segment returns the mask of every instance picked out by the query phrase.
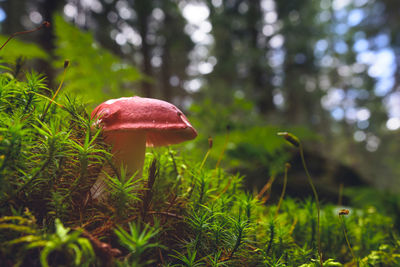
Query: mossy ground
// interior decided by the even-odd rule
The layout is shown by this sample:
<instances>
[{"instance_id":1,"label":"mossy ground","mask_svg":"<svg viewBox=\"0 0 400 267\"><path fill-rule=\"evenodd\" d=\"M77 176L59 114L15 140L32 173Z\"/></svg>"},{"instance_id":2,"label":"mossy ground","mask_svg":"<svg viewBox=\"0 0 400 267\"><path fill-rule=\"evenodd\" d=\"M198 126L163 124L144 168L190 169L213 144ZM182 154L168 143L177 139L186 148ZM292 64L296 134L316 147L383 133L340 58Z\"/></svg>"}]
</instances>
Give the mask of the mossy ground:
<instances>
[{"instance_id":1,"label":"mossy ground","mask_svg":"<svg viewBox=\"0 0 400 267\"><path fill-rule=\"evenodd\" d=\"M187 159L177 150L167 148L147 152L143 179L125 177L118 166L113 166L109 147L102 142L101 132L93 127L85 105L78 99L63 94L51 102L52 93L46 86L44 77L36 73L29 73L21 80L17 80L6 70L0 76L0 259L2 266L231 266L319 266L316 236L317 209L313 198L297 200L285 196L278 212L276 204L268 202L264 194L245 192L242 186L243 176L228 173L222 168L206 168L200 160ZM392 219L372 206L354 206L340 224L339 207L323 203L321 213L321 249L326 266L395 266L400 264L400 240ZM110 197L104 202L93 201L88 191L103 170L108 172ZM356 257L354 260L345 241L344 228Z\"/></svg>"}]
</instances>

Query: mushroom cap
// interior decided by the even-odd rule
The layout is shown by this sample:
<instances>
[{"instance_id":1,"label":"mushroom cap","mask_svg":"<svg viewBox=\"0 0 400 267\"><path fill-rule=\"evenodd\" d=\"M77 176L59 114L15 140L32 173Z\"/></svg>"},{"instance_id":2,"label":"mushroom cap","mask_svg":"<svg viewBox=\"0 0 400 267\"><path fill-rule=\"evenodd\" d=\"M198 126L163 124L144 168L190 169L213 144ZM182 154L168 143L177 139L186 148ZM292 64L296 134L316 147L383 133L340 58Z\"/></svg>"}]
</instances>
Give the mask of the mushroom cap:
<instances>
[{"instance_id":1,"label":"mushroom cap","mask_svg":"<svg viewBox=\"0 0 400 267\"><path fill-rule=\"evenodd\" d=\"M189 122L185 115L175 106L165 101L149 98L135 97L124 97L117 99L112 99L104 102L95 108L91 115L92 119L97 118L95 124L101 126L105 134L108 135L118 131L145 131L146 135L146 145L150 147L164 146L169 145L176 144L193 139L198 135L196 131Z\"/></svg>"}]
</instances>

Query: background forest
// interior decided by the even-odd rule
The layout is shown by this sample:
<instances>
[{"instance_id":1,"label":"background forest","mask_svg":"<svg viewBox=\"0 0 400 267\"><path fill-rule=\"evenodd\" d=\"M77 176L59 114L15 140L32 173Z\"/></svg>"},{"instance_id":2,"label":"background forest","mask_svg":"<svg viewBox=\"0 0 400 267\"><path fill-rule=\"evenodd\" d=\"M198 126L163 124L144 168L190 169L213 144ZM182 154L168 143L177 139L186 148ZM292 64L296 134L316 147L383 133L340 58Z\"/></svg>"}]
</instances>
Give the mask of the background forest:
<instances>
[{"instance_id":1,"label":"background forest","mask_svg":"<svg viewBox=\"0 0 400 267\"><path fill-rule=\"evenodd\" d=\"M291 131L303 141L306 159L323 203L348 204L365 210L350 221L357 256L339 246L324 258L354 263L356 257L369 263L371 251L379 251L381 258L397 259L400 242L391 229L400 225L400 200L396 195L400 189L400 134L400 23L399 19L400 2L392 0L92 0L0 0L0 43L4 43L10 34L39 27L45 21L50 21L51 27L12 39L0 52L1 68L17 80L26 80L26 87L37 95L45 90L50 98L63 78L64 60L70 60L61 91L65 98L66 115L53 107L52 114L60 121L70 116L72 138L87 138L88 150L98 135L82 137L76 129L83 129L84 108L75 103L83 102L88 111L107 99L134 95L162 99L175 104L186 114L199 134L196 140L174 147L178 152L154 152L165 165L164 175L191 176L192 182L186 181L173 186L176 196L171 203L179 202L180 195L191 204L190 234L199 233L190 242L164 257L203 261L212 266L211 262L229 262L244 243L240 238L257 216L264 216L264 207L257 206L248 194L228 200L239 215L227 223L234 233L230 244L207 241L200 233L214 233L208 220L220 217L206 201L216 200L216 209L226 205L218 190L235 196L236 184L243 183L246 190L261 199L266 191L273 203L277 203L285 182L281 177L289 178L286 194L305 200L301 205L290 200L282 206L284 225L275 225L280 205L271 208L275 216L269 223L252 227L252 239L269 236L271 241L265 245L263 262L268 266L292 260L300 265L316 253L316 232L308 233L308 221L318 207L308 198L313 195L297 149L289 147L276 132ZM57 206L48 214L29 206L36 219L26 212L28 226L38 218L64 232L62 223L75 203L61 204L76 192L47 195ZM0 112L12 116L20 105L10 100L16 96L28 100L21 114L35 115L42 100L27 97L22 91L3 89ZM304 247L304 254L282 254L292 237L300 240L308 234L312 236L309 246ZM328 204L323 219L325 240L322 245L326 252L330 245L329 236L343 229L330 223L328 213L334 208ZM0 157L0 178L17 176L32 167L24 166L17 170L8 169L12 162ZM110 229L121 222L120 218L100 231L97 223L87 222L87 226L99 236L109 236ZM217 186L209 181L220 165L231 175L236 175L227 182L219 176ZM105 163L106 147L96 147L95 153L92 164ZM35 129L49 141L53 127L46 128L41 118ZM154 228L142 230L149 235L147 241L160 233L170 242L164 231L157 230L157 222L150 221ZM357 231L363 224L368 231L382 231L382 235L372 236ZM151 161L148 156L144 173L152 177ZM5 132L12 123L1 119L0 132ZM208 250L214 246L231 248L218 254ZM14 195L26 190L33 197L38 193L24 185ZM119 227L116 235L123 241L125 229ZM129 225L131 233L140 232L139 225ZM157 186L160 191L173 183L169 181ZM41 166L28 183L41 175ZM200 166L191 166L186 161L203 162ZM290 212L301 214L300 219L289 217ZM148 196L138 189L142 203ZM275 234L282 237L274 248ZM49 170L62 166L57 160ZM152 244L152 248L162 249L163 244ZM1 152L7 151L5 146L0 138ZM257 226L265 230L257 237ZM148 214L143 214L143 221L149 222ZM89 173L96 168L87 163ZM65 139L65 146L76 147ZM114 211L121 216L120 205ZM388 247L382 249L379 245L391 243ZM8 192L6 186L0 187L0 191ZM198 169L200 178L193 178ZM312 221L310 228L314 229L316 221ZM292 164L289 173L286 163ZM336 243L346 244L342 238ZM246 259L246 251L239 259ZM0 209L5 200L0 198ZM371 244L362 245L371 238ZM370 203L375 210L368 209Z\"/></svg>"},{"instance_id":2,"label":"background forest","mask_svg":"<svg viewBox=\"0 0 400 267\"><path fill-rule=\"evenodd\" d=\"M206 150L206 137L224 133L229 124L233 130L250 129L256 125L302 126L315 134L309 147L314 153L327 159L330 165L339 163L349 166L361 175L363 180L379 188L399 190L398 131L400 127L400 103L398 65L400 58L400 24L397 19L400 8L397 1L361 0L286 1L262 0L165 1L85 0L62 1L46 0L15 0L0 2L1 32L6 35L37 26L45 19L55 24L50 30L38 32L22 38L40 45L36 55L24 55L41 59L26 63L47 74L51 85L55 85L64 59L70 59L72 68L67 72L66 89L86 96L93 106L108 98L137 94L141 96L160 98L172 102L188 112L198 127ZM14 46L16 53L33 53ZM5 51L12 58L11 52Z\"/></svg>"}]
</instances>

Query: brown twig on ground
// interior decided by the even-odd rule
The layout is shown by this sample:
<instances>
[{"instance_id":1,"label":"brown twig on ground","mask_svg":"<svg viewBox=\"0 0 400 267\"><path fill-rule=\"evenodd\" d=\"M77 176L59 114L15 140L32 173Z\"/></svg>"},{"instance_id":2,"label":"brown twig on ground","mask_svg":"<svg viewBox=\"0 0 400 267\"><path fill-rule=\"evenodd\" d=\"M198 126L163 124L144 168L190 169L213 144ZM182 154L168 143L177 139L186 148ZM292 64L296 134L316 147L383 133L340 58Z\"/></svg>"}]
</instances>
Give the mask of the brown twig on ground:
<instances>
[{"instance_id":1,"label":"brown twig on ground","mask_svg":"<svg viewBox=\"0 0 400 267\"><path fill-rule=\"evenodd\" d=\"M258 201L259 200L262 200L262 203L264 203L269 199L270 191L270 190L275 179L275 176L271 176L268 181L261 190L257 196ZM268 191L267 195L263 197L263 195Z\"/></svg>"},{"instance_id":2,"label":"brown twig on ground","mask_svg":"<svg viewBox=\"0 0 400 267\"><path fill-rule=\"evenodd\" d=\"M146 189L144 191L143 196L142 207L141 214L144 221L151 203L153 195L153 193L152 189L157 176L158 176L157 160L153 158L153 160L150 167L149 172Z\"/></svg>"},{"instance_id":3,"label":"brown twig on ground","mask_svg":"<svg viewBox=\"0 0 400 267\"><path fill-rule=\"evenodd\" d=\"M110 244L103 242L102 242L96 237L91 234L87 231L85 230L79 229L77 229L82 231L82 236L88 239L91 243L93 247L96 254L96 256L100 258L102 262L102 266L113 266L113 262L114 258L122 255L122 253L119 249L115 248L113 248Z\"/></svg>"},{"instance_id":4,"label":"brown twig on ground","mask_svg":"<svg viewBox=\"0 0 400 267\"><path fill-rule=\"evenodd\" d=\"M184 217L173 213L168 212L156 211L149 211L148 214L164 215L165 216L171 217L182 220L184 219Z\"/></svg>"}]
</instances>

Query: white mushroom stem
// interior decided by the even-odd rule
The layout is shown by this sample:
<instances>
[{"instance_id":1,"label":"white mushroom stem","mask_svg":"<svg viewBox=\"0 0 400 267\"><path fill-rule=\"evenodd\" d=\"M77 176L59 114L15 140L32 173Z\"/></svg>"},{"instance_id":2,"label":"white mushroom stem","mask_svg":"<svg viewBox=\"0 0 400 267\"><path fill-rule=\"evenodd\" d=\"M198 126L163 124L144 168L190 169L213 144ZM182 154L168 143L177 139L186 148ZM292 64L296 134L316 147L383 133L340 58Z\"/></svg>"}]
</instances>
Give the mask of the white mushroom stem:
<instances>
[{"instance_id":1,"label":"white mushroom stem","mask_svg":"<svg viewBox=\"0 0 400 267\"><path fill-rule=\"evenodd\" d=\"M120 168L122 164L126 171L126 175L130 177L132 175L136 172L138 177L140 178L144 162L146 146L146 135L144 131L117 131L119 132L107 133L105 136L105 141L112 146L113 161L116 167Z\"/></svg>"},{"instance_id":2,"label":"white mushroom stem","mask_svg":"<svg viewBox=\"0 0 400 267\"><path fill-rule=\"evenodd\" d=\"M142 169L144 164L146 145L146 132L137 130L139 131L117 131L109 132L104 134L105 142L112 145L113 163L119 172L122 165L125 170L126 178L129 178L136 173L136 177L139 178L142 176ZM106 184L104 180L106 178L102 170L97 180L90 190L93 199L102 200L105 196Z\"/></svg>"}]
</instances>

